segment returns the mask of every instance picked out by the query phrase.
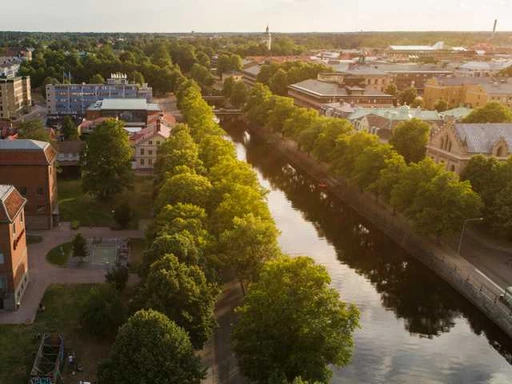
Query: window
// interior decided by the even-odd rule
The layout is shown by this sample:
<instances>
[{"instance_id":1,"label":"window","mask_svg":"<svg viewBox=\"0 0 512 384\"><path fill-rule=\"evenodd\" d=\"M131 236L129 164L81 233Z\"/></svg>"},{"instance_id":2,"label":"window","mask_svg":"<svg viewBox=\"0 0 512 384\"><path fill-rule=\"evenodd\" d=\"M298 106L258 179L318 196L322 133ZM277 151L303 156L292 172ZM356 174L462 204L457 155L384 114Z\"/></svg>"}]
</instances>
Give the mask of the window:
<instances>
[{"instance_id":1,"label":"window","mask_svg":"<svg viewBox=\"0 0 512 384\"><path fill-rule=\"evenodd\" d=\"M156 144L157 146L160 145L161 142L160 141L156 141ZM511 99L512 101L512 98Z\"/></svg>"},{"instance_id":2,"label":"window","mask_svg":"<svg viewBox=\"0 0 512 384\"><path fill-rule=\"evenodd\" d=\"M12 226L13 232L13 236L16 236L16 223L13 223Z\"/></svg>"},{"instance_id":3,"label":"window","mask_svg":"<svg viewBox=\"0 0 512 384\"><path fill-rule=\"evenodd\" d=\"M26 196L27 194L27 187L21 187L19 188L21 195Z\"/></svg>"},{"instance_id":4,"label":"window","mask_svg":"<svg viewBox=\"0 0 512 384\"><path fill-rule=\"evenodd\" d=\"M152 145L153 143L151 139L148 143L150 144L148 145Z\"/></svg>"},{"instance_id":5,"label":"window","mask_svg":"<svg viewBox=\"0 0 512 384\"><path fill-rule=\"evenodd\" d=\"M44 191L42 187L38 187L36 191L36 194L39 195L43 195Z\"/></svg>"},{"instance_id":6,"label":"window","mask_svg":"<svg viewBox=\"0 0 512 384\"><path fill-rule=\"evenodd\" d=\"M140 165L145 165L145 159L140 159Z\"/></svg>"},{"instance_id":7,"label":"window","mask_svg":"<svg viewBox=\"0 0 512 384\"><path fill-rule=\"evenodd\" d=\"M151 151L150 149L148 152L148 155L152 155L153 153L152 149Z\"/></svg>"},{"instance_id":8,"label":"window","mask_svg":"<svg viewBox=\"0 0 512 384\"><path fill-rule=\"evenodd\" d=\"M153 163L153 159L148 159L148 165L152 165Z\"/></svg>"},{"instance_id":9,"label":"window","mask_svg":"<svg viewBox=\"0 0 512 384\"><path fill-rule=\"evenodd\" d=\"M140 151L140 155L144 155L144 148L141 148Z\"/></svg>"}]
</instances>

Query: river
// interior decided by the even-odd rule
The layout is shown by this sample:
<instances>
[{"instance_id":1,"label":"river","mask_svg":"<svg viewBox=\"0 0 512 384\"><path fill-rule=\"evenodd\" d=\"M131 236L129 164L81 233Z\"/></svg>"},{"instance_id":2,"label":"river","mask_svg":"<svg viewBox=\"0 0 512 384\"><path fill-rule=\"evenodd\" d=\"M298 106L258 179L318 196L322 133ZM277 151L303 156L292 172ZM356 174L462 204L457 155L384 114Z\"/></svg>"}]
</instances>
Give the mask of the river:
<instances>
[{"instance_id":1,"label":"river","mask_svg":"<svg viewBox=\"0 0 512 384\"><path fill-rule=\"evenodd\" d=\"M355 348L351 364L334 372L332 383L512 383L512 342L496 326L446 283L425 267L337 198L318 186L309 176L289 164L286 158L258 137L252 137L241 129L226 126L231 140L235 143L239 158L247 161L255 169L262 185L268 189L268 206L281 233L279 241L284 252L293 255L306 255L327 268L332 280L332 286L338 290L343 300L357 305L361 313L361 328L355 332Z\"/></svg>"}]
</instances>

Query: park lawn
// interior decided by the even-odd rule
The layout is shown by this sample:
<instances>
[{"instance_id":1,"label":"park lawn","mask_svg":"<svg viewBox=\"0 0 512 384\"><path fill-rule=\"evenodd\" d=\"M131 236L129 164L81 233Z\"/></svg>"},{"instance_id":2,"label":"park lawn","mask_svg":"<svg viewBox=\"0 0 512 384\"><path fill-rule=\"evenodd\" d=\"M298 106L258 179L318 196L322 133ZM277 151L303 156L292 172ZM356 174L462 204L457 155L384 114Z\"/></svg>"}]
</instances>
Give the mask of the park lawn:
<instances>
[{"instance_id":1,"label":"park lawn","mask_svg":"<svg viewBox=\"0 0 512 384\"><path fill-rule=\"evenodd\" d=\"M98 340L91 337L81 330L79 324L80 303L84 301L94 284L78 284L76 285L53 285L48 288L43 298L43 303L46 311L38 314L34 323L27 325L0 325L0 383L5 384L27 384L30 370L40 342L36 335L48 332L58 332L63 334L66 355L73 350L76 354L77 360L84 368L84 372L73 376L64 367L63 371L65 382L76 382L80 380L94 381L97 366L100 361L108 356L112 340Z\"/></svg>"},{"instance_id":2,"label":"park lawn","mask_svg":"<svg viewBox=\"0 0 512 384\"><path fill-rule=\"evenodd\" d=\"M46 256L47 261L52 264L60 266L66 266L69 259L72 248L71 241L57 246L48 252ZM61 249L65 250L62 253Z\"/></svg>"},{"instance_id":3,"label":"park lawn","mask_svg":"<svg viewBox=\"0 0 512 384\"><path fill-rule=\"evenodd\" d=\"M134 181L134 189L125 191L109 201L98 201L92 197L83 193L81 186L81 180L59 180L58 185L59 203L60 215L61 221L71 221L75 220L79 221L80 226L105 226L109 227L113 225L112 211L118 205L125 203L129 204L133 212L133 219L128 228L137 228L139 219L151 218L153 178L145 176L135 176Z\"/></svg>"},{"instance_id":4,"label":"park lawn","mask_svg":"<svg viewBox=\"0 0 512 384\"><path fill-rule=\"evenodd\" d=\"M131 249L129 261L130 271L134 273L138 273L137 272L142 260L143 253L145 249L145 239L131 238L130 241Z\"/></svg>"}]
</instances>

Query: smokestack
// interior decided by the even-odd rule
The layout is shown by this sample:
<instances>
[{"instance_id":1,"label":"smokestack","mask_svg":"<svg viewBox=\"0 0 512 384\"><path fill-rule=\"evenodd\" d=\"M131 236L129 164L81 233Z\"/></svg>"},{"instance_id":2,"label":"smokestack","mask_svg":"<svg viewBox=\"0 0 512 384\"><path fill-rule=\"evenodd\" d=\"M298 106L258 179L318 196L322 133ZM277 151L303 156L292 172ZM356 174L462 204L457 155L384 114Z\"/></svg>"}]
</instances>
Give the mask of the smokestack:
<instances>
[{"instance_id":1,"label":"smokestack","mask_svg":"<svg viewBox=\"0 0 512 384\"><path fill-rule=\"evenodd\" d=\"M496 18L494 21L492 36L493 39L494 37L496 32L497 24L498 20Z\"/></svg>"},{"instance_id":2,"label":"smokestack","mask_svg":"<svg viewBox=\"0 0 512 384\"><path fill-rule=\"evenodd\" d=\"M159 117L156 121L156 131L159 132L160 132L161 128L161 118Z\"/></svg>"}]
</instances>

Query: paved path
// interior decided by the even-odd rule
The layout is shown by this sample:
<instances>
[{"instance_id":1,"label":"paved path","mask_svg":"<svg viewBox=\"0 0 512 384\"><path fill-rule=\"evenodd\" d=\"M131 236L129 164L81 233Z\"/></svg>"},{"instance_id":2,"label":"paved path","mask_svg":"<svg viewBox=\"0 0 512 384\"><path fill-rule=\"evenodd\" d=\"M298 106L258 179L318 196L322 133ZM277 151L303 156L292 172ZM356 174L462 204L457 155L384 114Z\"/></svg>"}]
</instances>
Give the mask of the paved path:
<instances>
[{"instance_id":1,"label":"paved path","mask_svg":"<svg viewBox=\"0 0 512 384\"><path fill-rule=\"evenodd\" d=\"M32 244L28 246L29 271L30 281L21 303L20 309L13 312L0 312L0 324L33 323L39 305L47 287L52 284L58 284L101 283L105 281L105 271L101 269L90 269L86 268L80 269L59 267L46 262L46 254L53 248L63 243L71 241L77 232L81 232L86 238L96 237L113 238L127 237L132 238L145 238L142 230L127 230L115 231L105 227L82 227L77 231L70 229L69 223L61 223L58 227L38 233L43 237L42 243Z\"/></svg>"}]
</instances>

